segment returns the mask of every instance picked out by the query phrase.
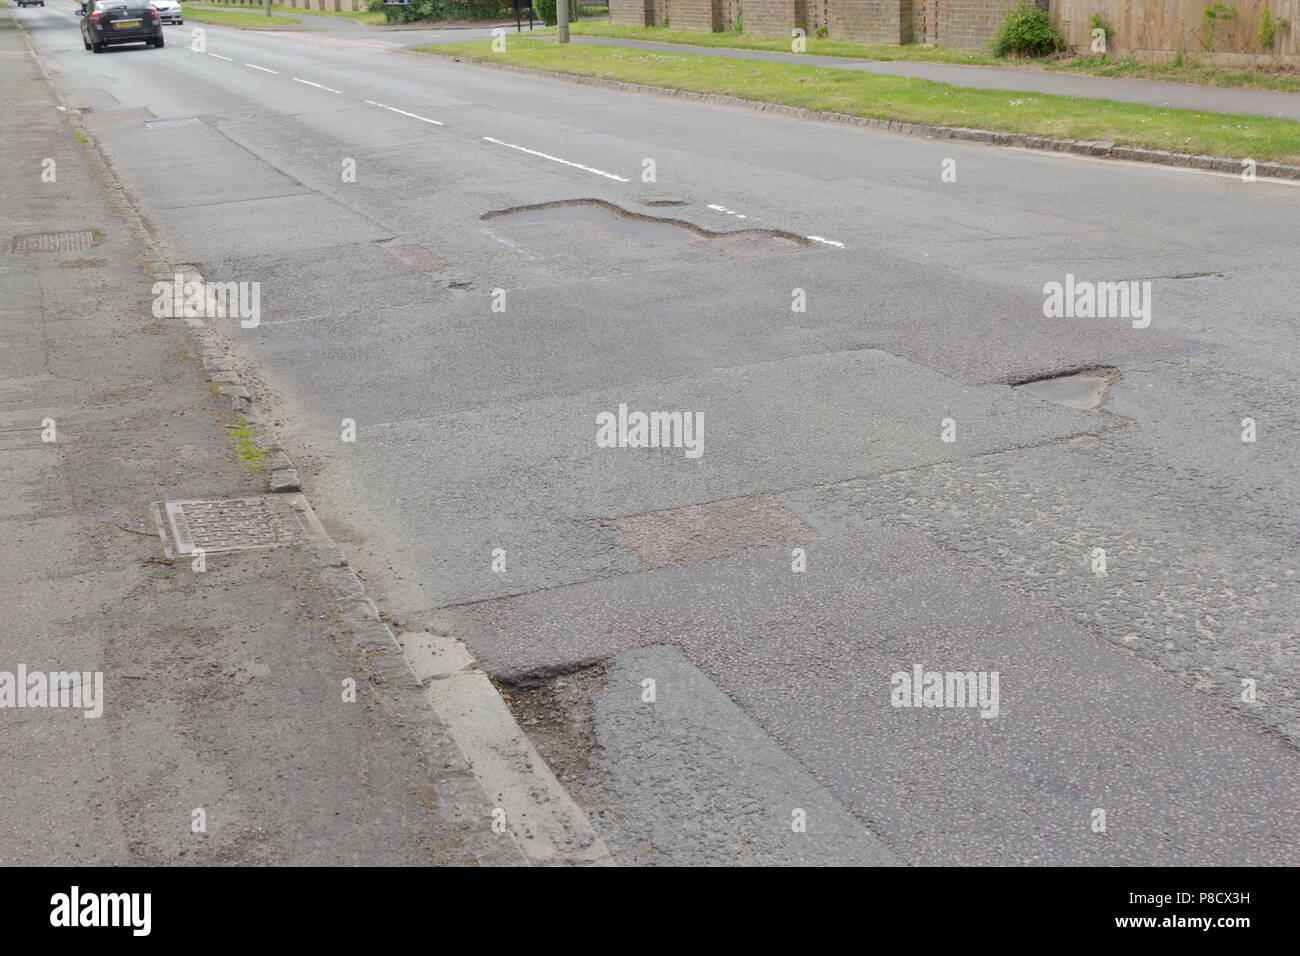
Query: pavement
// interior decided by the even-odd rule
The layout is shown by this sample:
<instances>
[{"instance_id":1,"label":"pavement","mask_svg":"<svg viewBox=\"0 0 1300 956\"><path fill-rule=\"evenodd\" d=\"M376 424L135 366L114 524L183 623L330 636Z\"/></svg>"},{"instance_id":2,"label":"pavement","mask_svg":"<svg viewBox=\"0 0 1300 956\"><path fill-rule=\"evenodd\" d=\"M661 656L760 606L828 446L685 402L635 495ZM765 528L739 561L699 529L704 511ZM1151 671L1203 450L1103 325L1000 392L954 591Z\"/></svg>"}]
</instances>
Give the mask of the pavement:
<instances>
[{"instance_id":1,"label":"pavement","mask_svg":"<svg viewBox=\"0 0 1300 956\"><path fill-rule=\"evenodd\" d=\"M3 524L0 672L100 674L98 709L0 709L0 762L6 799L0 805L0 863L7 865L461 865L523 863L518 845L490 829L493 806L423 696L423 690L333 542L321 539L269 550L207 555L205 567L166 557L150 512L151 503L192 499L267 498L267 477L240 466L226 432L237 411L183 321L153 317L151 284L167 274L150 240L33 59L10 11L0 11L0 111L4 247L0 255L0 520ZM15 240L40 233L87 233L85 245L54 251L15 251Z\"/></svg>"},{"instance_id":2,"label":"pavement","mask_svg":"<svg viewBox=\"0 0 1300 956\"><path fill-rule=\"evenodd\" d=\"M1300 859L1300 658L1296 651L1296 551L1295 186L1217 174L941 141L605 89L394 53L367 35L206 30L207 47L86 55L65 12L53 7L24 17L66 103L97 144L166 258L217 280L262 283L262 325L208 324L291 454L320 519L402 641L421 681L449 672L439 661L465 648L577 804L616 863L1291 864ZM1151 319L1045 316L1044 285L1068 280L1149 283ZM597 424L620 408L702 415L702 451L601 446ZM1001 679L996 717L976 708L895 706L896 676L917 668ZM1083 408L1017 385L1084 369L1105 377Z\"/></svg>"},{"instance_id":3,"label":"pavement","mask_svg":"<svg viewBox=\"0 0 1300 956\"><path fill-rule=\"evenodd\" d=\"M1300 94L1269 90L1213 87L1202 85L1060 73L1028 69L905 61L879 61L767 51L714 48L600 37L572 36L572 42L600 46L612 46L672 53L803 65L922 79L962 87L1096 99L1209 112L1250 114L1300 120Z\"/></svg>"}]
</instances>

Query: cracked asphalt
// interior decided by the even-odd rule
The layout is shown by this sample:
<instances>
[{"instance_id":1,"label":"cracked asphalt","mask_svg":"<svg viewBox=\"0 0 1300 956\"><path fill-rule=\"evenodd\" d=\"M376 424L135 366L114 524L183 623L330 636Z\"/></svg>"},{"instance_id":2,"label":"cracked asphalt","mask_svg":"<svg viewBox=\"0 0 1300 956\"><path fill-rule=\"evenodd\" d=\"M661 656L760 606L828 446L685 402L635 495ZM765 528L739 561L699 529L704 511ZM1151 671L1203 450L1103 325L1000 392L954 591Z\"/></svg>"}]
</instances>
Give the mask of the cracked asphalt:
<instances>
[{"instance_id":1,"label":"cracked asphalt","mask_svg":"<svg viewBox=\"0 0 1300 956\"><path fill-rule=\"evenodd\" d=\"M208 27L206 54L172 41L164 50L84 54L67 5L27 14L30 34L173 261L194 264L211 280L262 282L262 326L225 329L293 455L321 518L394 622L462 638L494 678L543 680L601 660L613 668L594 710L594 745L612 813L592 818L617 860L630 863L1293 864L1300 861L1300 656L1297 652L1297 187L1207 173L921 139L583 86L395 52L367 30L265 34ZM1070 274L1092 281L1151 280L1152 325L1136 330L1126 318L1044 318L1043 287ZM891 706L891 675L924 670L1000 673L1001 712ZM620 408L702 415L704 453L596 446L596 416ZM621 228L591 204L483 220L489 212L586 199L715 231L764 229L843 244ZM1103 407L1060 406L1007 384L1082 368L1114 370ZM198 119L188 126L145 128L152 118ZM357 422L357 442L340 441L342 420ZM956 160L957 182L940 180L944 159Z\"/></svg>"}]
</instances>

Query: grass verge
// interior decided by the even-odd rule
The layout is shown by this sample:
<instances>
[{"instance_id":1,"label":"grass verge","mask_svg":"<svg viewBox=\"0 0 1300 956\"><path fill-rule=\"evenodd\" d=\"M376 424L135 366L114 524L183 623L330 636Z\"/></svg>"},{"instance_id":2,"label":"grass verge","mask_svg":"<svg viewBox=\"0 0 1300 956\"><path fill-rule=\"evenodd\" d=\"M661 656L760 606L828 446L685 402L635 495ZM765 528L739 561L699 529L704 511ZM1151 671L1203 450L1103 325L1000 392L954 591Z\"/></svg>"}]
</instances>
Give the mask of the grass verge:
<instances>
[{"instance_id":1,"label":"grass verge","mask_svg":"<svg viewBox=\"0 0 1300 956\"><path fill-rule=\"evenodd\" d=\"M1291 162L1300 162L1300 123L1276 118L1190 111L1098 100L958 87L929 81L791 64L712 58L620 48L571 45L562 48L548 41L512 37L505 53L493 53L487 41L422 47L422 52L700 92L715 93L815 110L920 124L960 126L1057 138L1099 141L1180 152Z\"/></svg>"},{"instance_id":2,"label":"grass verge","mask_svg":"<svg viewBox=\"0 0 1300 956\"><path fill-rule=\"evenodd\" d=\"M809 36L806 40L806 54L886 61L928 62L1081 73L1087 75L1184 83L1221 87L1300 91L1300 76L1294 73L1217 67L1189 61L1181 66L1145 64L1130 56L1116 61L1106 55L1059 58L1000 59L985 51L959 50L924 44L893 45L852 43ZM596 23L576 23L571 26L571 34L680 44L705 47L791 52L791 40L756 37L730 31L706 34L660 27L641 27Z\"/></svg>"},{"instance_id":3,"label":"grass verge","mask_svg":"<svg viewBox=\"0 0 1300 956\"><path fill-rule=\"evenodd\" d=\"M248 8L241 10L197 7L186 4L184 8L184 20L237 27L258 27L277 26L301 23L297 18L282 16L273 16L268 19L262 11L253 12Z\"/></svg>"},{"instance_id":4,"label":"grass verge","mask_svg":"<svg viewBox=\"0 0 1300 956\"><path fill-rule=\"evenodd\" d=\"M1196 62L1187 62L1180 66L1144 64L1131 57L1116 60L1104 55L1059 60L1045 62L1044 69L1051 71L1074 72L1096 76L1125 78L1196 84L1215 87L1268 89L1292 92L1300 91L1300 74L1218 67Z\"/></svg>"}]
</instances>

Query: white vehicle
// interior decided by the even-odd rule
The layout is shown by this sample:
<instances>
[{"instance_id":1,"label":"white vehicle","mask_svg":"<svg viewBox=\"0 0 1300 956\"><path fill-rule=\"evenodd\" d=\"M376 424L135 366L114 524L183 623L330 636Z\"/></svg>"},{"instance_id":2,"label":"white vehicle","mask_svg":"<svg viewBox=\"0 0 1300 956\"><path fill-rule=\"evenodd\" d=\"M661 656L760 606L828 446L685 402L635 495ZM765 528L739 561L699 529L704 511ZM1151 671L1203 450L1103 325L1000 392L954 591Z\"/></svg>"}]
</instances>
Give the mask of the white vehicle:
<instances>
[{"instance_id":1,"label":"white vehicle","mask_svg":"<svg viewBox=\"0 0 1300 956\"><path fill-rule=\"evenodd\" d=\"M180 24L184 23L182 8L178 0L151 0L151 6L158 11L160 22L167 24L171 23Z\"/></svg>"}]
</instances>

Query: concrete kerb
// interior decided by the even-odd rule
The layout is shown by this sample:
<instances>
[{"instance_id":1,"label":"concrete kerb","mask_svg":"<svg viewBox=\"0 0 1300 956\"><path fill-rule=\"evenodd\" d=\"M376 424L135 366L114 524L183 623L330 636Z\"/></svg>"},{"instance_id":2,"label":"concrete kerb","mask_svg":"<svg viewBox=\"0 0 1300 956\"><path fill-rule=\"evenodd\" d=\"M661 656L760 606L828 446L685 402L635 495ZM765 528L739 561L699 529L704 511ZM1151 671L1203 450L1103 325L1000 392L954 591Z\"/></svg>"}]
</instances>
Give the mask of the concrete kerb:
<instances>
[{"instance_id":1,"label":"concrete kerb","mask_svg":"<svg viewBox=\"0 0 1300 956\"><path fill-rule=\"evenodd\" d=\"M483 60L462 54L448 59L504 71L533 75L620 91L642 93L755 110L815 121L840 123L905 135L942 139L950 139L1049 152L1062 152L1095 157L1170 166L1192 168L1239 175L1244 168L1242 159L1204 155L1195 155L1131 146L1117 146L1111 142L1059 139L1023 134L962 127L911 123L796 107L722 94L705 93L532 68ZM1300 181L1300 166L1269 161L1256 163L1255 177ZM417 55L430 55L411 50L402 50Z\"/></svg>"},{"instance_id":2,"label":"concrete kerb","mask_svg":"<svg viewBox=\"0 0 1300 956\"><path fill-rule=\"evenodd\" d=\"M542 808L554 818L544 829L577 834L582 850L570 855L550 847L539 856L532 833L508 820L505 833L493 832L491 812L496 805L456 737L428 699L426 686L416 675L396 636L384 621L339 547L331 540L303 546L314 561L332 602L347 623L351 649L362 664L377 705L417 742L433 778L437 798L436 811L452 837L482 865L501 866L612 863L604 843L595 837L589 821L558 783L517 725L511 725L509 747L527 746L531 775L520 774L516 785L535 787L538 770L550 777L550 797L562 805ZM252 426L259 446L271 452L269 492L300 492L297 472L276 436L244 387L220 333L197 320L182 320L213 386L230 399L233 409ZM195 268L169 264L91 136L72 109L63 110L72 132L81 137L80 143L115 212L126 225L142 255L141 264L152 278L182 274L184 281L203 281ZM476 689L469 704L489 710L505 707L491 683ZM53 89L53 78L18 19L10 12L37 66Z\"/></svg>"}]
</instances>

